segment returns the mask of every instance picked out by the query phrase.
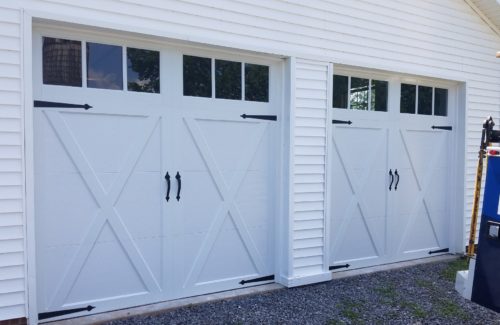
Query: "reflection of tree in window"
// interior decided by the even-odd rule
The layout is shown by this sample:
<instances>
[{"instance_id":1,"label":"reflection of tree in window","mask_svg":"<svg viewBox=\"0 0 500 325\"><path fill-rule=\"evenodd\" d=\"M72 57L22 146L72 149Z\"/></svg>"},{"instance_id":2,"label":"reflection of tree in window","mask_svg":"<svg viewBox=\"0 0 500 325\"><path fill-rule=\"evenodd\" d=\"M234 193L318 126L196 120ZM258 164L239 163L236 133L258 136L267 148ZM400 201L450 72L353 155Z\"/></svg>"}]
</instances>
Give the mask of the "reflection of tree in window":
<instances>
[{"instance_id":1,"label":"reflection of tree in window","mask_svg":"<svg viewBox=\"0 0 500 325\"><path fill-rule=\"evenodd\" d=\"M208 97L212 97L211 72L211 59L207 58L183 55L183 92L184 96Z\"/></svg>"},{"instance_id":2,"label":"reflection of tree in window","mask_svg":"<svg viewBox=\"0 0 500 325\"><path fill-rule=\"evenodd\" d=\"M269 100L269 68L268 66L252 64L245 64L245 100L249 101L268 102Z\"/></svg>"},{"instance_id":3,"label":"reflection of tree in window","mask_svg":"<svg viewBox=\"0 0 500 325\"><path fill-rule=\"evenodd\" d=\"M227 99L241 99L241 63L237 62L221 60L215 60L216 98Z\"/></svg>"},{"instance_id":4,"label":"reflection of tree in window","mask_svg":"<svg viewBox=\"0 0 500 325\"><path fill-rule=\"evenodd\" d=\"M75 86L82 87L81 42L55 38L43 37L43 83L53 85Z\"/></svg>"},{"instance_id":5,"label":"reflection of tree in window","mask_svg":"<svg viewBox=\"0 0 500 325\"><path fill-rule=\"evenodd\" d=\"M351 82L350 97L351 109L364 110L368 110L368 96L369 80L365 79L352 77Z\"/></svg>"},{"instance_id":6,"label":"reflection of tree in window","mask_svg":"<svg viewBox=\"0 0 500 325\"><path fill-rule=\"evenodd\" d=\"M388 81L371 80L371 110L378 111L387 111L388 86Z\"/></svg>"},{"instance_id":7,"label":"reflection of tree in window","mask_svg":"<svg viewBox=\"0 0 500 325\"><path fill-rule=\"evenodd\" d=\"M435 88L434 113L434 115L439 116L447 116L448 94L448 90L446 89L439 88Z\"/></svg>"},{"instance_id":8,"label":"reflection of tree in window","mask_svg":"<svg viewBox=\"0 0 500 325\"><path fill-rule=\"evenodd\" d=\"M127 72L128 90L142 92L159 93L160 89L160 82L159 73L160 65L159 52L132 48L127 48L127 66L128 70Z\"/></svg>"},{"instance_id":9,"label":"reflection of tree in window","mask_svg":"<svg viewBox=\"0 0 500 325\"><path fill-rule=\"evenodd\" d=\"M416 87L415 85L407 84L401 84L400 108L400 113L409 113L414 114L415 112L416 98Z\"/></svg>"},{"instance_id":10,"label":"reflection of tree in window","mask_svg":"<svg viewBox=\"0 0 500 325\"><path fill-rule=\"evenodd\" d=\"M420 86L418 88L418 114L425 115L432 115L432 87Z\"/></svg>"},{"instance_id":11,"label":"reflection of tree in window","mask_svg":"<svg viewBox=\"0 0 500 325\"><path fill-rule=\"evenodd\" d=\"M342 108L346 109L348 106L348 76L338 75L333 75L333 107L338 108Z\"/></svg>"}]
</instances>

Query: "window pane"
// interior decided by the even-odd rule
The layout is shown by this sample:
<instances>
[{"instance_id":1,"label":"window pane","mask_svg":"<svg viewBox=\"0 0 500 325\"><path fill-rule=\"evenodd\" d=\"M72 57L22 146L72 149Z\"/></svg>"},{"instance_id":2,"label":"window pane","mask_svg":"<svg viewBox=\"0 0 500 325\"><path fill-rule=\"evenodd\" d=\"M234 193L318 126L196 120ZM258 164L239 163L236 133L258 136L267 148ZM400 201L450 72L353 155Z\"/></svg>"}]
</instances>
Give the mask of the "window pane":
<instances>
[{"instance_id":1,"label":"window pane","mask_svg":"<svg viewBox=\"0 0 500 325\"><path fill-rule=\"evenodd\" d=\"M420 86L419 85L418 96L418 114L425 115L432 115L432 87Z\"/></svg>"},{"instance_id":2,"label":"window pane","mask_svg":"<svg viewBox=\"0 0 500 325\"><path fill-rule=\"evenodd\" d=\"M368 79L364 79L352 77L351 80L350 99L350 103L351 109L368 110L368 93L369 81Z\"/></svg>"},{"instance_id":3,"label":"window pane","mask_svg":"<svg viewBox=\"0 0 500 325\"><path fill-rule=\"evenodd\" d=\"M60 85L81 87L82 83L81 42L55 38L43 37L43 51L42 55L43 59L43 83L51 85Z\"/></svg>"},{"instance_id":4,"label":"window pane","mask_svg":"<svg viewBox=\"0 0 500 325\"><path fill-rule=\"evenodd\" d=\"M342 108L346 109L348 106L348 77L341 75L333 75L333 107L338 108Z\"/></svg>"},{"instance_id":5,"label":"window pane","mask_svg":"<svg viewBox=\"0 0 500 325\"><path fill-rule=\"evenodd\" d=\"M441 116L447 116L448 95L448 91L447 89L435 88L434 112L434 115Z\"/></svg>"},{"instance_id":6,"label":"window pane","mask_svg":"<svg viewBox=\"0 0 500 325\"><path fill-rule=\"evenodd\" d=\"M416 87L415 85L405 84L401 84L400 110L401 113L408 113L415 114L416 96Z\"/></svg>"},{"instance_id":7,"label":"window pane","mask_svg":"<svg viewBox=\"0 0 500 325\"><path fill-rule=\"evenodd\" d=\"M212 88L211 59L207 58L183 55L183 92L184 96L208 97L212 97Z\"/></svg>"},{"instance_id":8,"label":"window pane","mask_svg":"<svg viewBox=\"0 0 500 325\"><path fill-rule=\"evenodd\" d=\"M268 66L252 64L245 64L245 100L249 101L268 102L269 100L269 68Z\"/></svg>"},{"instance_id":9,"label":"window pane","mask_svg":"<svg viewBox=\"0 0 500 325\"><path fill-rule=\"evenodd\" d=\"M160 93L160 80L159 76L160 62L160 53L157 51L146 50L131 48L127 48L127 87L129 91L147 92L154 93Z\"/></svg>"},{"instance_id":10,"label":"window pane","mask_svg":"<svg viewBox=\"0 0 500 325\"><path fill-rule=\"evenodd\" d=\"M388 81L371 80L371 110L387 112L388 89Z\"/></svg>"},{"instance_id":11,"label":"window pane","mask_svg":"<svg viewBox=\"0 0 500 325\"><path fill-rule=\"evenodd\" d=\"M123 89L122 51L122 47L118 46L94 43L87 43L87 87L91 88L110 89Z\"/></svg>"},{"instance_id":12,"label":"window pane","mask_svg":"<svg viewBox=\"0 0 500 325\"><path fill-rule=\"evenodd\" d=\"M215 70L216 98L227 99L241 99L241 63L237 62L221 60L215 60Z\"/></svg>"}]
</instances>

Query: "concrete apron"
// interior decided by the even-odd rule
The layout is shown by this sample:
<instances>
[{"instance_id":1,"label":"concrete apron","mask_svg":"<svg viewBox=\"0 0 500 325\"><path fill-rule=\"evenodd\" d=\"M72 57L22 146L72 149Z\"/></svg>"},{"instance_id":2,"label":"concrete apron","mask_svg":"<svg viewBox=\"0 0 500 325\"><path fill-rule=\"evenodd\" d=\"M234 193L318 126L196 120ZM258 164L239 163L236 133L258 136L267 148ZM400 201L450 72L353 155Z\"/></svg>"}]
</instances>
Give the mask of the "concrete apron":
<instances>
[{"instance_id":1,"label":"concrete apron","mask_svg":"<svg viewBox=\"0 0 500 325\"><path fill-rule=\"evenodd\" d=\"M263 293L286 288L276 283L257 286L198 296L136 307L103 313L57 321L43 323L50 325L83 325L110 322L109 321L137 316L143 316L163 313L173 309L221 300L241 297L256 294ZM456 260L460 256L448 254L421 259L359 269L348 271L334 272L331 279L336 280L360 275L392 270L430 263Z\"/></svg>"}]
</instances>

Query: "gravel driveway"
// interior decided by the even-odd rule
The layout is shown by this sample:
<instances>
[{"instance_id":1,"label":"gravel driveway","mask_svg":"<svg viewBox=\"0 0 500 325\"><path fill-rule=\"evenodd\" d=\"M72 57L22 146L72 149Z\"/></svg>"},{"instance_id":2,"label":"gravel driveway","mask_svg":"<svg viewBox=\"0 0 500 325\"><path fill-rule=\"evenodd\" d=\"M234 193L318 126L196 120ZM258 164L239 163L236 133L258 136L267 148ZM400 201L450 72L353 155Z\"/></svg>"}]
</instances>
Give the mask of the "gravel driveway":
<instances>
[{"instance_id":1,"label":"gravel driveway","mask_svg":"<svg viewBox=\"0 0 500 325\"><path fill-rule=\"evenodd\" d=\"M130 318L111 322L110 325L147 324L500 324L500 314L494 312L461 298L454 290L454 281L456 270L466 268L464 260L451 261L426 264L401 269L351 277L303 287L278 290L266 293L181 308L155 315Z\"/></svg>"}]
</instances>

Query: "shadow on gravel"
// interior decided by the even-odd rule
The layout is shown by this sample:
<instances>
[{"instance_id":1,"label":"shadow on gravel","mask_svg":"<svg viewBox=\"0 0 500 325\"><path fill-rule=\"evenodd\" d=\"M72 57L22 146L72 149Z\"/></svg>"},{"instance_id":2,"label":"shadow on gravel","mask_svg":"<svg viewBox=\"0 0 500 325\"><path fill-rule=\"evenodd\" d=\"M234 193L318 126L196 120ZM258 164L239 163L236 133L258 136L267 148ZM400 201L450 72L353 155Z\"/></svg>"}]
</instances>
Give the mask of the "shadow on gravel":
<instances>
[{"instance_id":1,"label":"shadow on gravel","mask_svg":"<svg viewBox=\"0 0 500 325\"><path fill-rule=\"evenodd\" d=\"M267 293L185 307L154 315L135 317L111 322L110 325L147 324L363 324L500 324L500 314L494 312L462 298L454 290L455 271L467 269L466 260L460 259L449 262L442 262L427 264L395 270L357 276L303 287L279 290Z\"/></svg>"}]
</instances>

